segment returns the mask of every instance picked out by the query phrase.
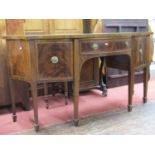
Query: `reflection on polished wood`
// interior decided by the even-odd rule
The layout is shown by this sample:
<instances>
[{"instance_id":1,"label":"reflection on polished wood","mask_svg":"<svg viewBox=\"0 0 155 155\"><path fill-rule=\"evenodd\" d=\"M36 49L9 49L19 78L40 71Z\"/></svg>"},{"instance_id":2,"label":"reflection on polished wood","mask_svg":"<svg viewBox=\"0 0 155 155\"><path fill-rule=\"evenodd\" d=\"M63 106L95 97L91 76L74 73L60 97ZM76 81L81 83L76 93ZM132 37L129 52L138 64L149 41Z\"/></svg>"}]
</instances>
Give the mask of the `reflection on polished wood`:
<instances>
[{"instance_id":1,"label":"reflection on polished wood","mask_svg":"<svg viewBox=\"0 0 155 155\"><path fill-rule=\"evenodd\" d=\"M88 61L95 58L104 57L108 57L109 60L116 56L118 63L115 63L115 68L124 69L128 71L129 79L128 86L129 84L128 103L128 111L132 111L132 100L134 85L134 73L135 69L140 68L144 68L144 101L148 100L147 99L147 90L148 74L148 70L151 60L148 55L153 52L150 46L150 42L152 33L145 32L147 33L135 33L93 34L86 34L64 35L47 35L9 36L3 37L7 40L8 56L9 54L8 61L10 65L10 79L13 83L14 80L22 80L30 83L32 88L32 92L34 112L34 118L35 128L37 132L39 128L38 112L36 86L38 82L46 82L50 81L57 82L62 81L66 82L69 81L73 81L74 93L74 124L78 126L79 116L79 101L80 79L80 75L83 65ZM122 61L122 59L118 59L123 56L128 61ZM26 69L25 73L21 72L21 68ZM51 64L51 59L54 55L54 59ZM26 63L22 64L19 58ZM14 111L13 115L16 116L15 111ZM22 52L18 51L22 48ZM13 85L11 84L11 88Z\"/></svg>"}]
</instances>

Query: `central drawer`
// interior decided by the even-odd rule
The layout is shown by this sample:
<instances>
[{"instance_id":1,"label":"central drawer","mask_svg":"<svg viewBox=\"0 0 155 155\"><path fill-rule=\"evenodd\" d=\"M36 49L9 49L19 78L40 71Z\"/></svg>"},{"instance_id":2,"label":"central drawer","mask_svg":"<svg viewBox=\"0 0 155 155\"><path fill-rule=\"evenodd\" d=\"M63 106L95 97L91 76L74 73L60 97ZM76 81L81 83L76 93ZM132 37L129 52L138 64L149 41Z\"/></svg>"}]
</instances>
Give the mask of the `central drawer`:
<instances>
[{"instance_id":1,"label":"central drawer","mask_svg":"<svg viewBox=\"0 0 155 155\"><path fill-rule=\"evenodd\" d=\"M62 80L72 79L73 75L73 51L72 42L70 41L64 41L60 42L56 41L51 41L53 42L40 42L37 44L38 54L37 52L38 63L37 61L38 67L38 79L41 80L53 80L57 81Z\"/></svg>"},{"instance_id":2,"label":"central drawer","mask_svg":"<svg viewBox=\"0 0 155 155\"><path fill-rule=\"evenodd\" d=\"M97 52L104 52L104 51L106 52L123 50L127 49L131 47L131 40L129 39L118 39L116 40L112 39L110 40L88 40L90 41L86 40L82 40L80 45L81 51L82 53Z\"/></svg>"}]
</instances>

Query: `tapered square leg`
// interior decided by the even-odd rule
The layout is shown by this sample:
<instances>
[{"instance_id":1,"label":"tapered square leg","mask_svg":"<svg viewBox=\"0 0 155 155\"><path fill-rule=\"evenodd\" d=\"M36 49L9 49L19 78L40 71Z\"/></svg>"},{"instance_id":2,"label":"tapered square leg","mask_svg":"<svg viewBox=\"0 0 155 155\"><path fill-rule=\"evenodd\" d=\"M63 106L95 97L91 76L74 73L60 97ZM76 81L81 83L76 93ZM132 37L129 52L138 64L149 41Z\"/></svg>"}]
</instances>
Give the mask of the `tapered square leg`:
<instances>
[{"instance_id":1,"label":"tapered square leg","mask_svg":"<svg viewBox=\"0 0 155 155\"><path fill-rule=\"evenodd\" d=\"M77 126L79 122L79 92L80 78L80 74L82 66L80 66L79 52L78 47L79 49L79 42L80 41L76 40L74 42L74 54L75 52L74 57L74 65L75 63L74 68L74 89L73 93L75 94L73 94L74 100L74 119L73 121L75 126Z\"/></svg>"},{"instance_id":2,"label":"tapered square leg","mask_svg":"<svg viewBox=\"0 0 155 155\"><path fill-rule=\"evenodd\" d=\"M34 125L36 133L38 130L39 132L39 126L38 115L38 111L37 96L37 83L35 82L31 82L32 97L33 108L34 114Z\"/></svg>"},{"instance_id":3,"label":"tapered square leg","mask_svg":"<svg viewBox=\"0 0 155 155\"><path fill-rule=\"evenodd\" d=\"M147 103L147 97L143 97L143 102L144 104Z\"/></svg>"},{"instance_id":4,"label":"tapered square leg","mask_svg":"<svg viewBox=\"0 0 155 155\"><path fill-rule=\"evenodd\" d=\"M44 98L45 102L45 106L47 110L49 107L48 99L47 94L48 96L48 89L47 84L48 83L44 82L44 96L45 96Z\"/></svg>"},{"instance_id":5,"label":"tapered square leg","mask_svg":"<svg viewBox=\"0 0 155 155\"><path fill-rule=\"evenodd\" d=\"M69 104L68 103L68 82L64 82L64 89L65 101L65 105Z\"/></svg>"},{"instance_id":6,"label":"tapered square leg","mask_svg":"<svg viewBox=\"0 0 155 155\"><path fill-rule=\"evenodd\" d=\"M128 112L131 112L132 110L132 100L134 89L134 70L130 70L129 72L128 70Z\"/></svg>"},{"instance_id":7,"label":"tapered square leg","mask_svg":"<svg viewBox=\"0 0 155 155\"><path fill-rule=\"evenodd\" d=\"M39 124L34 124L35 131L38 132L40 127Z\"/></svg>"},{"instance_id":8,"label":"tapered square leg","mask_svg":"<svg viewBox=\"0 0 155 155\"><path fill-rule=\"evenodd\" d=\"M15 114L12 115L13 122L16 122L17 120L17 115Z\"/></svg>"},{"instance_id":9,"label":"tapered square leg","mask_svg":"<svg viewBox=\"0 0 155 155\"><path fill-rule=\"evenodd\" d=\"M79 89L77 88L79 88L77 84L75 82L74 84L74 118L73 122L74 126L78 126L79 122L79 105L78 107L79 101Z\"/></svg>"},{"instance_id":10,"label":"tapered square leg","mask_svg":"<svg viewBox=\"0 0 155 155\"><path fill-rule=\"evenodd\" d=\"M147 103L147 99L148 85L149 71L149 67L148 66L144 68L143 71L144 71L143 78L143 103Z\"/></svg>"},{"instance_id":11,"label":"tapered square leg","mask_svg":"<svg viewBox=\"0 0 155 155\"><path fill-rule=\"evenodd\" d=\"M11 98L12 106L12 116L13 122L16 122L17 121L16 110L15 96L15 95L14 91L15 93L14 86L14 80L13 79L9 79L10 89Z\"/></svg>"},{"instance_id":12,"label":"tapered square leg","mask_svg":"<svg viewBox=\"0 0 155 155\"><path fill-rule=\"evenodd\" d=\"M80 126L79 125L79 120L73 120L73 125L76 127Z\"/></svg>"},{"instance_id":13,"label":"tapered square leg","mask_svg":"<svg viewBox=\"0 0 155 155\"><path fill-rule=\"evenodd\" d=\"M128 112L131 112L132 110L132 105L128 105Z\"/></svg>"}]
</instances>

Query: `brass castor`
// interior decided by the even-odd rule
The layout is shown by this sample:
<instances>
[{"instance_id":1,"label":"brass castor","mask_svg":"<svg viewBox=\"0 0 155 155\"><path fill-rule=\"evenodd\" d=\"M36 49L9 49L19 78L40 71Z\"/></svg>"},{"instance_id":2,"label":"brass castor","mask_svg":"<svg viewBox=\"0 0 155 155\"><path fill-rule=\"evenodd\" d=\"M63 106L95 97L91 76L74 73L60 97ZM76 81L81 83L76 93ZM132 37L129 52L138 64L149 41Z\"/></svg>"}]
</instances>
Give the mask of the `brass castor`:
<instances>
[{"instance_id":1,"label":"brass castor","mask_svg":"<svg viewBox=\"0 0 155 155\"><path fill-rule=\"evenodd\" d=\"M147 103L147 98L145 97L143 97L143 102L144 104Z\"/></svg>"},{"instance_id":2,"label":"brass castor","mask_svg":"<svg viewBox=\"0 0 155 155\"><path fill-rule=\"evenodd\" d=\"M39 124L34 124L35 131L38 132L39 130Z\"/></svg>"},{"instance_id":3,"label":"brass castor","mask_svg":"<svg viewBox=\"0 0 155 155\"><path fill-rule=\"evenodd\" d=\"M16 114L14 114L12 115L13 121L14 122L18 121L17 120L17 118Z\"/></svg>"},{"instance_id":4,"label":"brass castor","mask_svg":"<svg viewBox=\"0 0 155 155\"><path fill-rule=\"evenodd\" d=\"M131 112L132 110L132 105L128 105L128 112Z\"/></svg>"},{"instance_id":5,"label":"brass castor","mask_svg":"<svg viewBox=\"0 0 155 155\"><path fill-rule=\"evenodd\" d=\"M78 127L79 125L79 120L73 120L73 123L75 127Z\"/></svg>"}]
</instances>

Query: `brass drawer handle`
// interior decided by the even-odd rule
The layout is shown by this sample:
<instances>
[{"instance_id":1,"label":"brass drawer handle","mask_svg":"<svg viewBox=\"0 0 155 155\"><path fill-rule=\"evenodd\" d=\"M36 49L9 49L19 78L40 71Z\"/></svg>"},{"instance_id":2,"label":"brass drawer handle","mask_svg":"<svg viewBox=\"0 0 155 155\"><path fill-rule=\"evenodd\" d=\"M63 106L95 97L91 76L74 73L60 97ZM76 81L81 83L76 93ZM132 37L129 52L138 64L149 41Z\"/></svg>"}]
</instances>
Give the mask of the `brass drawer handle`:
<instances>
[{"instance_id":1,"label":"brass drawer handle","mask_svg":"<svg viewBox=\"0 0 155 155\"><path fill-rule=\"evenodd\" d=\"M59 60L57 56L52 56L50 59L50 60L52 64L56 64L60 61Z\"/></svg>"},{"instance_id":2,"label":"brass drawer handle","mask_svg":"<svg viewBox=\"0 0 155 155\"><path fill-rule=\"evenodd\" d=\"M95 43L92 45L92 47L95 51L96 50L99 48L99 45Z\"/></svg>"}]
</instances>

